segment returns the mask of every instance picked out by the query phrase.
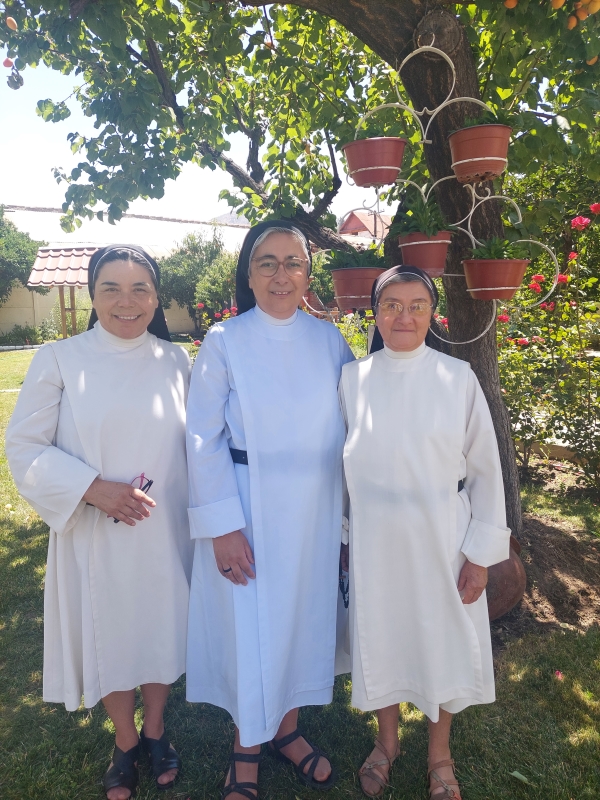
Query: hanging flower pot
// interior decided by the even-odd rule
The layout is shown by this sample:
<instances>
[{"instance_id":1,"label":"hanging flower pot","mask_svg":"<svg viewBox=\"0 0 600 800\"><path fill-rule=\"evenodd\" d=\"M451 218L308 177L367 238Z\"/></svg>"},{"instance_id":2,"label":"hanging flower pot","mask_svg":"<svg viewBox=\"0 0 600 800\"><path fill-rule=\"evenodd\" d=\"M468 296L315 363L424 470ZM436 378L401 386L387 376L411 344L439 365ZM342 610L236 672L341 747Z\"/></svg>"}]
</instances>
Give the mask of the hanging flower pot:
<instances>
[{"instance_id":1,"label":"hanging flower pot","mask_svg":"<svg viewBox=\"0 0 600 800\"><path fill-rule=\"evenodd\" d=\"M451 231L441 231L432 236L417 232L398 237L398 241L401 248L403 263L418 267L423 270L432 278L441 276L444 272L448 248L451 242Z\"/></svg>"},{"instance_id":2,"label":"hanging flower pot","mask_svg":"<svg viewBox=\"0 0 600 800\"><path fill-rule=\"evenodd\" d=\"M348 174L352 177L356 185L362 187L380 186L393 184L396 180L401 169L403 155L407 140L399 137L377 137L352 141L342 146L342 150L346 158Z\"/></svg>"},{"instance_id":3,"label":"hanging flower pot","mask_svg":"<svg viewBox=\"0 0 600 800\"><path fill-rule=\"evenodd\" d=\"M374 282L385 269L359 267L332 270L331 272L337 304L341 312L351 309L366 309L371 307L371 291Z\"/></svg>"},{"instance_id":4,"label":"hanging flower pot","mask_svg":"<svg viewBox=\"0 0 600 800\"><path fill-rule=\"evenodd\" d=\"M472 298L482 300L502 299L507 300L512 298L520 287L524 277L527 267L530 263L529 259L470 259L462 262L463 263L467 287Z\"/></svg>"},{"instance_id":5,"label":"hanging flower pot","mask_svg":"<svg viewBox=\"0 0 600 800\"><path fill-rule=\"evenodd\" d=\"M452 133L448 137L451 152L452 168L458 181L462 183L470 183L488 180L499 177L507 166L507 159L508 147L512 128L502 124L483 124L461 129Z\"/></svg>"}]
</instances>

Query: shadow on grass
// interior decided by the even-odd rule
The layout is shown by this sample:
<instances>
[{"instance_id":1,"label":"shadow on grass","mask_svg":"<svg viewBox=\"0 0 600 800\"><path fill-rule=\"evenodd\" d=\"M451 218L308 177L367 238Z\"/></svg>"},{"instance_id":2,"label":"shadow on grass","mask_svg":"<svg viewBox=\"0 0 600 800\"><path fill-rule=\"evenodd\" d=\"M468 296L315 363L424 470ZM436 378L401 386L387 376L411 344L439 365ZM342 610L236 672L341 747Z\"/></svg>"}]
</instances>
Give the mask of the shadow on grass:
<instances>
[{"instance_id":1,"label":"shadow on grass","mask_svg":"<svg viewBox=\"0 0 600 800\"><path fill-rule=\"evenodd\" d=\"M568 631L545 637L532 636L509 645L497 659L498 701L493 705L468 709L455 718L452 747L465 800L558 800L600 797L600 779L597 767L600 721L600 632L594 628L584 636ZM93 800L103 796L99 780L109 763L114 735L102 707L69 713L61 706L42 702L42 582L48 529L40 521L21 529L9 519L2 529L0 544L0 608L3 626L0 632L0 781L2 800ZM160 794L165 799L215 800L219 797L233 737L233 724L226 713L212 706L187 704L183 678L174 687L165 715L168 732L184 761L183 775L173 791ZM358 712L350 707L350 682L346 676L337 679L333 703L328 707L302 709L301 726L307 736L332 757L340 775L339 784L325 795L332 800L357 800L362 796L355 773L371 750L376 731L373 715ZM410 706L402 709L401 733L403 754L396 763L387 797L404 800L426 799L426 720ZM291 768L265 756L260 769L261 800L319 800L320 794L299 785ZM138 796L141 800L159 797L145 768ZM516 770L531 782L528 786L508 774ZM138 707L137 720L141 725L143 711ZM563 681L555 677L557 668L564 675Z\"/></svg>"}]
</instances>

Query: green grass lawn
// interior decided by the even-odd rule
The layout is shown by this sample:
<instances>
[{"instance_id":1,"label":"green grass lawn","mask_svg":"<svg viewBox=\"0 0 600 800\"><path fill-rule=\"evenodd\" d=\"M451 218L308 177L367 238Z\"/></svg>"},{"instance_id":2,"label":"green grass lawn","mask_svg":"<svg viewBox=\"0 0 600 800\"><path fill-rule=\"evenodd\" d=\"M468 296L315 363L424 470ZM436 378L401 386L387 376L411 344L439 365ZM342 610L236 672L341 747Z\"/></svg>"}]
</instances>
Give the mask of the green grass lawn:
<instances>
[{"instance_id":1,"label":"green grass lawn","mask_svg":"<svg viewBox=\"0 0 600 800\"><path fill-rule=\"evenodd\" d=\"M35 352L34 350L26 350L22 351L6 351L0 352L0 389L10 389L19 388L22 383L27 369Z\"/></svg>"},{"instance_id":2,"label":"green grass lawn","mask_svg":"<svg viewBox=\"0 0 600 800\"><path fill-rule=\"evenodd\" d=\"M600 627L583 634L568 630L545 636L532 636L510 643L497 659L497 703L467 710L455 717L452 750L465 800L599 800L600 772L598 761L600 739ZM3 453L0 449L0 797L4 800L89 800L103 797L99 781L110 760L114 732L101 706L68 714L63 707L42 702L43 581L48 529L15 491ZM174 791L162 794L163 798L218 799L234 733L228 715L212 706L187 704L183 679L175 687L165 717L169 733L184 761L184 772ZM357 800L362 796L355 772L371 749L376 729L373 716L351 709L349 680L344 676L336 681L334 701L329 707L303 710L300 721L307 734L332 756L340 774L339 784L325 795L332 800ZM412 800L426 799L426 719L412 707L405 706L402 713L401 732L403 754L394 767L388 798ZM290 768L265 756L260 772L261 798L277 800L320 800L320 794L299 786ZM594 504L572 508L532 491L524 498L531 506L562 518L597 520ZM0 353L0 375L7 388L18 387L31 356L29 352ZM0 431L2 435L15 402L17 394L0 394ZM143 800L158 797L145 769L138 797ZM527 782L511 775L517 771Z\"/></svg>"}]
</instances>

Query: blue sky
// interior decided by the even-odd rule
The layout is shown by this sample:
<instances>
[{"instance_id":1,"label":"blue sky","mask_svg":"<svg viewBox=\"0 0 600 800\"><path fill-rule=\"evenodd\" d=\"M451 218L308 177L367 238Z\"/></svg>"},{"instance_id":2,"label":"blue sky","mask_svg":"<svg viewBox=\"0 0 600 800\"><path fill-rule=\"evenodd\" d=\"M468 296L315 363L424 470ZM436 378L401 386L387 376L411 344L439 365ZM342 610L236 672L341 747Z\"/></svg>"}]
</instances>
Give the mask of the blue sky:
<instances>
[{"instance_id":1,"label":"blue sky","mask_svg":"<svg viewBox=\"0 0 600 800\"><path fill-rule=\"evenodd\" d=\"M34 69L29 67L23 72L24 86L15 92L5 84L10 71L0 65L0 155L2 162L0 173L0 204L58 207L63 203L66 184L57 184L52 174L54 166L70 171L80 158L71 154L67 136L72 131L90 135L93 131L92 120L83 115L74 99L68 102L72 113L68 119L58 123L44 122L35 112L37 100L48 98L58 101L66 99L77 84L77 76L67 76L41 65ZM53 243L64 242L106 243L115 242L149 245L159 251L170 251L188 232L199 229L192 225L124 219L114 226L96 221L86 221L73 234L67 234L59 227L59 214L45 214L30 212L16 212L9 216L21 230L27 231L32 237ZM229 176L220 170L212 171L187 163L176 181L168 181L164 198L157 200L138 200L131 204L130 211L134 213L190 219L207 220L229 211L227 203L218 200L220 189L233 187ZM338 217L365 200L370 203L374 198L374 190L363 190L344 184L331 208ZM231 157L243 166L246 159L245 138L241 136L231 138ZM241 241L244 234L236 229L222 229L227 248L234 249ZM5 58L6 52L0 50L0 62Z\"/></svg>"}]
</instances>

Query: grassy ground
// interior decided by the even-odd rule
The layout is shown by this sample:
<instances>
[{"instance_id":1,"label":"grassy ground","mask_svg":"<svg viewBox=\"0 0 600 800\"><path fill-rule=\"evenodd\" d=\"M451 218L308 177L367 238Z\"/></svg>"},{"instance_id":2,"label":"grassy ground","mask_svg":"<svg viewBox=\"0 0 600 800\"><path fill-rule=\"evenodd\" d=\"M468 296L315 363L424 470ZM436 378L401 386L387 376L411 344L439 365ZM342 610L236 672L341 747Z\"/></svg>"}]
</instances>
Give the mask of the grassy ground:
<instances>
[{"instance_id":1,"label":"grassy ground","mask_svg":"<svg viewBox=\"0 0 600 800\"><path fill-rule=\"evenodd\" d=\"M27 369L35 352L34 350L27 350L23 351L8 351L0 352L0 389L6 389L19 388L22 383Z\"/></svg>"},{"instance_id":2,"label":"grassy ground","mask_svg":"<svg viewBox=\"0 0 600 800\"><path fill-rule=\"evenodd\" d=\"M495 704L467 710L455 718L452 748L465 800L583 800L600 798L600 772L597 759L600 740L600 628L594 626L585 633L565 629L546 636L529 635L506 646L496 659L498 700ZM102 796L99 781L109 762L114 733L101 707L69 713L61 706L41 702L42 650L42 590L48 530L17 493L0 450L0 796L5 800L91 800ZM172 740L184 759L184 773L175 790L162 797L201 800L218 799L231 744L233 726L224 712L211 706L187 704L183 680L175 686L168 708L167 724ZM339 784L325 796L334 800L357 800L362 797L355 772L369 752L376 731L373 716L351 709L349 680L338 678L333 703L327 708L305 710L301 716L302 727L332 756L340 774ZM403 709L400 734L404 753L393 770L392 788L385 796L399 800L426 798L426 721L420 713L408 706ZM261 798L272 800L319 800L319 794L299 786L290 768L266 757L261 766ZM597 528L597 509L591 500L573 504L532 487L524 493L529 509ZM7 388L18 387L31 356L28 352L0 354L0 375ZM3 431L18 395L0 393L0 436ZM142 800L158 797L146 770L138 797Z\"/></svg>"}]
</instances>

